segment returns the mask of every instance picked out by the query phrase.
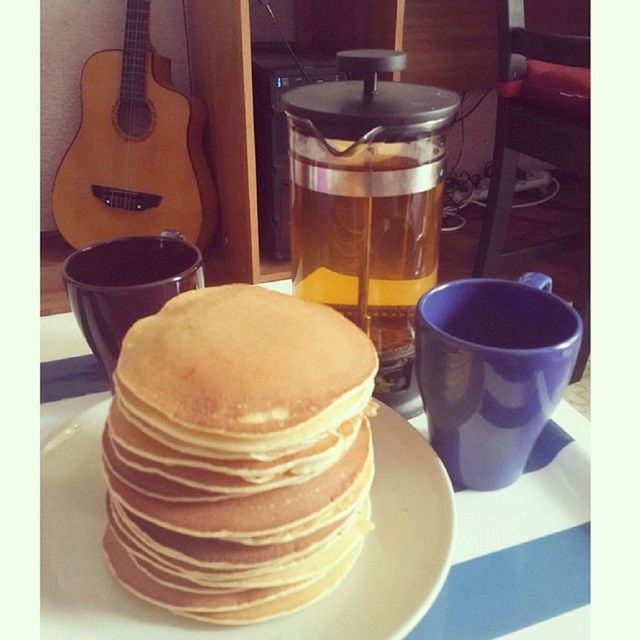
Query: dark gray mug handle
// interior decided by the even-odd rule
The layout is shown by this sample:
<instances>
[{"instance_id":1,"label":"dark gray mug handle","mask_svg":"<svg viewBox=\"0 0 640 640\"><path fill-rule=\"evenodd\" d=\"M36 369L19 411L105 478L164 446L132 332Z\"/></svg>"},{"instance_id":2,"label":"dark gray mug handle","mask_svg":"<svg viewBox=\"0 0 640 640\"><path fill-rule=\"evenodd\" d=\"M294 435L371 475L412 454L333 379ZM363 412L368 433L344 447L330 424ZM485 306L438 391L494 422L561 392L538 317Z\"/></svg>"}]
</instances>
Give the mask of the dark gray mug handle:
<instances>
[{"instance_id":1,"label":"dark gray mug handle","mask_svg":"<svg viewBox=\"0 0 640 640\"><path fill-rule=\"evenodd\" d=\"M549 292L552 292L552 279L545 274L537 272L526 272L518 280L519 283L527 286Z\"/></svg>"}]
</instances>

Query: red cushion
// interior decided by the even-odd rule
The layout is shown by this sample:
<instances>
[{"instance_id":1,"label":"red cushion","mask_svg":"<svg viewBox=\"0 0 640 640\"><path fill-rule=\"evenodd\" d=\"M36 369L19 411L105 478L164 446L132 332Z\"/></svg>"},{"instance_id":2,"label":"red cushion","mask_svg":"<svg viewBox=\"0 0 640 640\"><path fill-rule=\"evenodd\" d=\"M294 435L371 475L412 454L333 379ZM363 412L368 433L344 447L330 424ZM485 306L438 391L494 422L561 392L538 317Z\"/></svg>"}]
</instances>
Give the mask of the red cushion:
<instances>
[{"instance_id":1,"label":"red cushion","mask_svg":"<svg viewBox=\"0 0 640 640\"><path fill-rule=\"evenodd\" d=\"M527 65L527 70L518 93L519 98L530 103L569 115L588 118L590 111L590 69L586 68L566 66L533 60L528 60Z\"/></svg>"}]
</instances>

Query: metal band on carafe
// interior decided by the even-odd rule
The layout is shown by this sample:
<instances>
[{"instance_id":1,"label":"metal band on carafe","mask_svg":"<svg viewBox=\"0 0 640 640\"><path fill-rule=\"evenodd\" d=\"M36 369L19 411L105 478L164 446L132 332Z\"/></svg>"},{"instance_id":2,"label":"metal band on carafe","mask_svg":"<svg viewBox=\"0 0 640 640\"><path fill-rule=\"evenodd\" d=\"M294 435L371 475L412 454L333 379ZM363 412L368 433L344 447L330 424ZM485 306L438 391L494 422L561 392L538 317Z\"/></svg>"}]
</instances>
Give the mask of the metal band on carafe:
<instances>
[{"instance_id":1,"label":"metal band on carafe","mask_svg":"<svg viewBox=\"0 0 640 640\"><path fill-rule=\"evenodd\" d=\"M310 165L293 156L290 163L290 177L294 183L311 191L338 196L353 197L385 197L409 195L430 190L441 182L444 174L444 157L434 162L410 168L377 171L355 170L348 170Z\"/></svg>"}]
</instances>

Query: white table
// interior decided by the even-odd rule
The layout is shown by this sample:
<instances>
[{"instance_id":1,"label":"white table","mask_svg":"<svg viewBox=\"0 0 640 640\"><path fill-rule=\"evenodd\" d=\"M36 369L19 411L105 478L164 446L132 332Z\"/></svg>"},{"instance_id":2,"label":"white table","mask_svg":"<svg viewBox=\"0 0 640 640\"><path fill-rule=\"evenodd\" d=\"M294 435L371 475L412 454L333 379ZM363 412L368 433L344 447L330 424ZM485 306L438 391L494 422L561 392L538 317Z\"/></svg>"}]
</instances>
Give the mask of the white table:
<instances>
[{"instance_id":1,"label":"white table","mask_svg":"<svg viewBox=\"0 0 640 640\"><path fill-rule=\"evenodd\" d=\"M423 639L476 640L499 637L519 639L579 640L589 637L590 593L590 424L584 417L563 400L552 417L555 425L548 425L539 442L537 463L512 486L493 492L458 491L455 495L457 529L452 568L442 593L426 616L407 637L411 640ZM42 439L63 426L78 413L109 396L104 386L88 393L78 385L78 373L73 371L75 365L90 365L93 357L71 313L41 317L41 360L43 364L42 393L61 393L62 398L41 403L41 435ZM409 421L424 435L428 435L425 414ZM70 366L69 380L52 380L52 371L61 371L63 366ZM283 281L263 286L283 292L290 292L290 281Z\"/></svg>"}]
</instances>

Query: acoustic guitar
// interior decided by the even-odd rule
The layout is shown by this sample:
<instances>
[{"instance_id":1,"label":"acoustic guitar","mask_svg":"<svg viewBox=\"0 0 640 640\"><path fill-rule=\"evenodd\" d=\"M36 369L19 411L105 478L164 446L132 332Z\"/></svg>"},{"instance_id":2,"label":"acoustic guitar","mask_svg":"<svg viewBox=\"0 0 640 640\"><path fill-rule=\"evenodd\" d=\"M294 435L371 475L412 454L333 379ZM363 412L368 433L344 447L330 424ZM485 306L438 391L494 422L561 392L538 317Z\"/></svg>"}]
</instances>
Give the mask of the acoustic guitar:
<instances>
[{"instance_id":1,"label":"acoustic guitar","mask_svg":"<svg viewBox=\"0 0 640 640\"><path fill-rule=\"evenodd\" d=\"M215 186L204 154L202 139L206 111L200 101L186 96L172 87L171 61L155 52L149 42L150 0L128 0L123 50L99 50L84 63L81 79L82 118L79 128L58 169L53 188L53 217L58 229L67 242L77 248L108 238L132 235L154 235L166 229L178 230L188 240L203 249L210 241L215 229L217 214Z\"/></svg>"}]
</instances>

